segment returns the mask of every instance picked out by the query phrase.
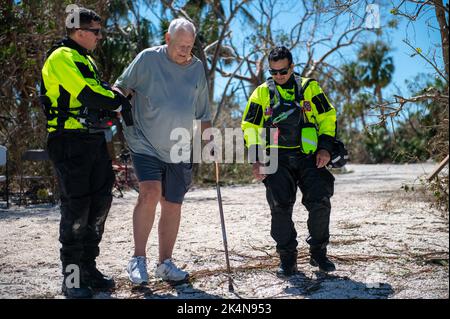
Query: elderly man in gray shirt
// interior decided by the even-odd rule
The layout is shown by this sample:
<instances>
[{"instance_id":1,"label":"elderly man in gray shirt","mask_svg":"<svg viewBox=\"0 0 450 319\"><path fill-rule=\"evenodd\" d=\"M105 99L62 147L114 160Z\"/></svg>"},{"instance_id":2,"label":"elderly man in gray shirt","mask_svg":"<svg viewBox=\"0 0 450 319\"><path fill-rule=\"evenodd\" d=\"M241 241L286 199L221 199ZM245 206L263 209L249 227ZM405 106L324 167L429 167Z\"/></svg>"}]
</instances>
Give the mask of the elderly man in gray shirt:
<instances>
[{"instance_id":1,"label":"elderly man in gray shirt","mask_svg":"<svg viewBox=\"0 0 450 319\"><path fill-rule=\"evenodd\" d=\"M131 150L133 163L139 182L139 197L133 213L134 253L126 268L130 279L134 284L148 283L146 256L146 245L154 220L156 207L159 201L161 208L161 215L158 226L159 244L159 261L154 275L164 280L174 282L182 281L188 279L188 273L178 268L172 261L172 254L180 223L182 201L191 183L192 167L189 154L182 162L176 162L171 156L172 147L177 147L190 153L192 141L182 142L171 139L172 130L183 128L192 134L194 120L201 120L202 131L211 126L207 83L202 62L191 54L196 34L195 26L184 18L172 20L165 36L167 44L143 50L126 69L116 82L115 86L127 95L132 95L134 127L124 127L125 137Z\"/></svg>"}]
</instances>

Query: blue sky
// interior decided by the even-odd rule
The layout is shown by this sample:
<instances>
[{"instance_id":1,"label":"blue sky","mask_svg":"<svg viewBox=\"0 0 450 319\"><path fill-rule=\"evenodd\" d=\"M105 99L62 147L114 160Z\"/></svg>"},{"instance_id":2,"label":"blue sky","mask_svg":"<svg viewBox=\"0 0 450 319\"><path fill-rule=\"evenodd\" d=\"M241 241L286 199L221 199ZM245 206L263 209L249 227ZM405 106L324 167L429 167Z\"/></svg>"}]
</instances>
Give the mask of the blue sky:
<instances>
[{"instance_id":1,"label":"blue sky","mask_svg":"<svg viewBox=\"0 0 450 319\"><path fill-rule=\"evenodd\" d=\"M392 83L383 91L386 98L393 94L401 93L407 95L409 94L405 82L408 78L411 80L420 73L433 74L434 70L419 56L411 57L412 50L402 41L407 38L413 45L422 49L422 52L431 54L434 49L437 55L441 57L441 49L435 46L440 43L440 35L438 30L434 30L427 25L431 25L437 27L434 11L430 10L414 23L408 24L406 19L402 17L398 18L399 23L396 29L383 28L381 38L391 46L395 67L394 77ZM280 12L273 24L274 29L290 30L298 21L302 13L300 10L299 2L294 0L281 1L274 11ZM248 33L249 29L245 27L245 22L240 18L236 18L231 25L233 41L234 44L241 44ZM380 13L381 25L385 25L387 21L395 17L389 12L393 5L389 2L382 2L386 5L380 7ZM349 61L356 59L356 52L354 48L351 50L344 50L345 58ZM226 81L219 79L216 85L216 97L218 98L225 85ZM327 62L337 65L343 62L341 58L335 57ZM156 22L155 16L148 12L145 13L152 21ZM375 35L365 35L366 39L373 40L377 38ZM256 18L258 18L256 7L250 7ZM299 56L294 57L299 62L303 61L301 52ZM402 9L413 9L409 3L408 7L402 7ZM361 16L365 12L357 12L358 8L355 13ZM372 2L378 5L381 1ZM359 11L364 11L364 8L359 8ZM159 9L154 10L159 13ZM325 35L328 31L324 30Z\"/></svg>"},{"instance_id":2,"label":"blue sky","mask_svg":"<svg viewBox=\"0 0 450 319\"><path fill-rule=\"evenodd\" d=\"M416 47L421 48L424 54L426 53L430 58L435 50L437 57L442 57L442 53L441 48L435 46L441 43L440 35L439 31L427 26L430 24L437 27L437 21L434 12L429 12L416 22L408 24L405 19L400 19L399 27L394 31L387 34L389 42L393 49L393 56L396 69L394 75L394 82L398 84L402 89L405 89L404 83L406 79L411 79L419 73L435 74L434 69L422 58L418 56L411 57L412 50L402 41L407 38ZM442 58L437 60L442 63ZM395 90L391 86L390 90Z\"/></svg>"},{"instance_id":3,"label":"blue sky","mask_svg":"<svg viewBox=\"0 0 450 319\"><path fill-rule=\"evenodd\" d=\"M421 48L423 53L427 53L431 55L434 49L438 57L442 56L441 49L435 46L441 43L439 31L428 26L430 25L437 28L438 25L435 16L434 10L429 10L419 19L413 23L408 24L406 18L402 17L397 18L399 22L397 29L383 28L381 38L391 46L395 67L392 84L387 87L384 91L384 95L387 99L391 95L401 93L405 95L410 94L405 83L407 79L411 80L420 73L431 74L435 73L433 68L417 55L412 57L413 52L411 48L406 45L403 40L408 39L416 47ZM274 29L290 30L298 21L301 15L299 11L298 1L283 1L281 5L277 8L280 12L273 24ZM246 30L242 20L237 19L232 26L233 32L233 37L238 44L241 41ZM385 6L380 6L380 19L381 25L386 25L389 20L395 18L390 12L392 5L385 3ZM346 59L349 61L356 59L356 52L354 47L350 50L343 50ZM340 57L336 56L332 59L326 62L332 62L336 65L343 62ZM374 35L365 35L366 39L373 41L378 37ZM302 61L301 54L293 58L298 62ZM412 10L411 4L407 8L403 7L402 9ZM354 12L362 16L363 12ZM320 56L320 52L316 56Z\"/></svg>"}]
</instances>

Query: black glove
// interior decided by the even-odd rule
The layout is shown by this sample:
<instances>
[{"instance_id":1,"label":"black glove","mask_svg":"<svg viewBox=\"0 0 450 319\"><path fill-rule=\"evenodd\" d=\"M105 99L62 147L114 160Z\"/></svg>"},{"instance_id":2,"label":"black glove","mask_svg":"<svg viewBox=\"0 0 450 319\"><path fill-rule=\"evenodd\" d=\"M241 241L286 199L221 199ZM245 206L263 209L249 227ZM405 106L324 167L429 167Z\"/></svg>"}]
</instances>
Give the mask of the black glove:
<instances>
[{"instance_id":1,"label":"black glove","mask_svg":"<svg viewBox=\"0 0 450 319\"><path fill-rule=\"evenodd\" d=\"M120 98L122 107L121 114L126 126L131 126L134 124L132 114L132 106L129 100L124 96L120 93L116 91Z\"/></svg>"},{"instance_id":2,"label":"black glove","mask_svg":"<svg viewBox=\"0 0 450 319\"><path fill-rule=\"evenodd\" d=\"M112 89L109 83L105 81L100 81L100 85L105 89L108 90L112 90Z\"/></svg>"},{"instance_id":3,"label":"black glove","mask_svg":"<svg viewBox=\"0 0 450 319\"><path fill-rule=\"evenodd\" d=\"M344 166L348 162L349 158L348 152L343 143L339 140L335 139L333 146L333 150L331 154L331 158L329 163L327 165L328 167L335 168L340 168Z\"/></svg>"},{"instance_id":4,"label":"black glove","mask_svg":"<svg viewBox=\"0 0 450 319\"><path fill-rule=\"evenodd\" d=\"M101 110L99 111L98 112L98 117L100 120L104 119L115 120L113 119L117 118L117 113L112 111L106 110ZM90 113L95 113L91 111Z\"/></svg>"}]
</instances>

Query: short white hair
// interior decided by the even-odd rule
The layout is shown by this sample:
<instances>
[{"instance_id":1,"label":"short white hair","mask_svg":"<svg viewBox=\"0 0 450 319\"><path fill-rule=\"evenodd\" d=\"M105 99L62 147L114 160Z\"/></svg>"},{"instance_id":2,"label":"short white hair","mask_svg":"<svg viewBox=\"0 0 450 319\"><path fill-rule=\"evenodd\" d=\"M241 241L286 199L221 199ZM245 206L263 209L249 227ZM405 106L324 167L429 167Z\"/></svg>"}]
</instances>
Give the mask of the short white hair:
<instances>
[{"instance_id":1,"label":"short white hair","mask_svg":"<svg viewBox=\"0 0 450 319\"><path fill-rule=\"evenodd\" d=\"M182 30L189 32L195 37L196 35L196 29L193 23L184 18L178 18L173 20L172 20L170 24L168 30L168 34L169 32L170 36L174 36L174 35L177 31Z\"/></svg>"}]
</instances>

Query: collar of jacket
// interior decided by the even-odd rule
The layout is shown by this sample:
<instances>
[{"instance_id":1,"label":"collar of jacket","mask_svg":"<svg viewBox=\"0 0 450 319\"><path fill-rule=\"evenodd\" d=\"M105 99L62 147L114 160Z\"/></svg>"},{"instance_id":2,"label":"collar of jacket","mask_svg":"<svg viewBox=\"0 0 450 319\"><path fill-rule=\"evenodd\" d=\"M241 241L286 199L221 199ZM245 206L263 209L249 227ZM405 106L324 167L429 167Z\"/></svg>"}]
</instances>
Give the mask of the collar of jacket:
<instances>
[{"instance_id":1,"label":"collar of jacket","mask_svg":"<svg viewBox=\"0 0 450 319\"><path fill-rule=\"evenodd\" d=\"M67 37L62 40L63 45L67 47L71 48L79 52L80 54L85 56L89 54L88 50L80 45L69 37Z\"/></svg>"},{"instance_id":2,"label":"collar of jacket","mask_svg":"<svg viewBox=\"0 0 450 319\"><path fill-rule=\"evenodd\" d=\"M295 79L294 74L292 74L288 81L282 85L278 85L282 88L285 89L292 89L294 87L295 83Z\"/></svg>"},{"instance_id":3,"label":"collar of jacket","mask_svg":"<svg viewBox=\"0 0 450 319\"><path fill-rule=\"evenodd\" d=\"M52 48L48 51L46 56L48 57L50 56L52 52L61 47L65 46L75 50L81 55L86 56L89 54L88 50L81 46L69 37L65 37L54 44Z\"/></svg>"}]
</instances>

